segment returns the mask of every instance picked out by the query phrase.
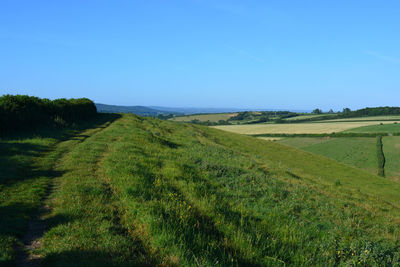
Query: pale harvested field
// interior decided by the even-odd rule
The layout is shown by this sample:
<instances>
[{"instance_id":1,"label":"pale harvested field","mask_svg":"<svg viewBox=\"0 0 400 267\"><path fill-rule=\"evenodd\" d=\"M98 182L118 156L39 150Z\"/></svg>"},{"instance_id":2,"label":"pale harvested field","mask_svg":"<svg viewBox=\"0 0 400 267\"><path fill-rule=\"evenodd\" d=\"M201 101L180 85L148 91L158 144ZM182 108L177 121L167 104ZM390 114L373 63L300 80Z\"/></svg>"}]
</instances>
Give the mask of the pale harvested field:
<instances>
[{"instance_id":1,"label":"pale harvested field","mask_svg":"<svg viewBox=\"0 0 400 267\"><path fill-rule=\"evenodd\" d=\"M377 125L381 123L386 124L390 124L395 122L393 121L366 121L364 122L343 122L321 123L310 123L288 124L263 124L241 125L233 125L213 126L213 128L219 129L231 132L242 134L309 134L317 134L339 132L354 128L365 126L373 125Z\"/></svg>"}]
</instances>

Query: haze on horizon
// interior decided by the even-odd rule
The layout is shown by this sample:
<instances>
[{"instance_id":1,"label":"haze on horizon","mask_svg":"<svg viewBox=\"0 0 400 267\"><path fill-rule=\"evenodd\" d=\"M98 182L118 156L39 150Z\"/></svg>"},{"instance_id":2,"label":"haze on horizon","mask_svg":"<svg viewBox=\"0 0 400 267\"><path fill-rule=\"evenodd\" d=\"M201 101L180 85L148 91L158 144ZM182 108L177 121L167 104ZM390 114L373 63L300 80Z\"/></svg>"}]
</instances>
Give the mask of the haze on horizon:
<instances>
[{"instance_id":1,"label":"haze on horizon","mask_svg":"<svg viewBox=\"0 0 400 267\"><path fill-rule=\"evenodd\" d=\"M170 1L29 1L20 1L3 1L0 5L0 94L26 94L53 99L57 98L87 97L99 103L122 105L166 106L171 107L257 108L309 110L315 108L340 110L345 107L353 109L376 106L399 106L400 71L400 1L333 1L329 2L303 1L174 0Z\"/></svg>"}]
</instances>

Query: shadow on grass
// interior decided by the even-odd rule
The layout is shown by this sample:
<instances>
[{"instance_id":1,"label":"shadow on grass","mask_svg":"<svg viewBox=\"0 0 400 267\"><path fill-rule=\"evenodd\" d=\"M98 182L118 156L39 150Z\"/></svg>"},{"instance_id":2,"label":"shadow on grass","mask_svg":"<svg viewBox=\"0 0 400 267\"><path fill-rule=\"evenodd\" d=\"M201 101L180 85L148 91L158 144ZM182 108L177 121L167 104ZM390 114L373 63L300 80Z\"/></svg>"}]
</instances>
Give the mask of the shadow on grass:
<instances>
[{"instance_id":1,"label":"shadow on grass","mask_svg":"<svg viewBox=\"0 0 400 267\"><path fill-rule=\"evenodd\" d=\"M9 185L13 183L27 179L43 176L53 178L63 174L50 170L40 170L33 165L32 158L38 157L51 150L51 147L30 142L19 142L19 140L41 138L51 138L59 142L71 139L80 140L84 140L90 136L81 134L78 133L82 131L94 128L105 128L105 126L100 126L107 122L111 123L122 116L118 114L114 114L100 113L93 119L89 121L85 121L73 126L65 128L44 128L35 131L20 133L14 135L10 135L0 140L0 185Z\"/></svg>"},{"instance_id":2,"label":"shadow on grass","mask_svg":"<svg viewBox=\"0 0 400 267\"><path fill-rule=\"evenodd\" d=\"M126 255L117 252L85 250L81 250L75 250L67 251L60 253L54 253L47 256L41 263L44 266L111 266L157 266L154 262L149 261L139 253L135 251L131 252L130 259L126 259Z\"/></svg>"},{"instance_id":3,"label":"shadow on grass","mask_svg":"<svg viewBox=\"0 0 400 267\"><path fill-rule=\"evenodd\" d=\"M106 128L105 123L111 123L122 116L118 114L98 114L95 118L64 128L44 127L34 131L17 133L0 139L0 237L15 239L26 239L26 233L31 231L29 221L37 215L41 214L40 208L44 198L50 191L48 180L63 175L63 172L54 170L54 165L51 158L41 165L36 160L53 149L54 143L58 143L72 138L76 138L83 141L90 136L79 134L85 130L99 128ZM48 222L41 221L41 225L53 225L66 222L72 218L57 218L50 218ZM42 236L44 230L38 229L32 231L35 235ZM49 142L41 140L46 138L54 140ZM14 250L8 245L5 249L10 251ZM0 239L0 246L7 244ZM28 239L34 240L35 236L28 236ZM13 247L17 246L16 241L13 241ZM39 217L33 220L39 220ZM1 261L0 265L4 265Z\"/></svg>"}]
</instances>

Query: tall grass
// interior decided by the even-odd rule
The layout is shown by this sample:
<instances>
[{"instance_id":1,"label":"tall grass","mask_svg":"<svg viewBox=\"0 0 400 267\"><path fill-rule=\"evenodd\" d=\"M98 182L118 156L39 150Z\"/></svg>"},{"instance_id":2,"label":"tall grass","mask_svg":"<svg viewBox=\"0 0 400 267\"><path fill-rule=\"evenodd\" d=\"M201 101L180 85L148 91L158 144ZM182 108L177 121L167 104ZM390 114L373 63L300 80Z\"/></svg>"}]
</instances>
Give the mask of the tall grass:
<instances>
[{"instance_id":1,"label":"tall grass","mask_svg":"<svg viewBox=\"0 0 400 267\"><path fill-rule=\"evenodd\" d=\"M53 212L49 218L51 227L42 240L43 246L39 251L49 265L83 263L92 265L153 264L189 266L261 266L307 265L322 266L347 265L396 265L399 261L399 243L400 231L397 222L400 217L399 198L395 193L399 186L389 181L378 183L379 178L324 158L284 146L194 125L181 124L154 119L125 115L106 129L88 138L62 160L60 167L65 173L58 179L59 189L52 196ZM341 186L334 186L339 178Z\"/></svg>"}]
</instances>

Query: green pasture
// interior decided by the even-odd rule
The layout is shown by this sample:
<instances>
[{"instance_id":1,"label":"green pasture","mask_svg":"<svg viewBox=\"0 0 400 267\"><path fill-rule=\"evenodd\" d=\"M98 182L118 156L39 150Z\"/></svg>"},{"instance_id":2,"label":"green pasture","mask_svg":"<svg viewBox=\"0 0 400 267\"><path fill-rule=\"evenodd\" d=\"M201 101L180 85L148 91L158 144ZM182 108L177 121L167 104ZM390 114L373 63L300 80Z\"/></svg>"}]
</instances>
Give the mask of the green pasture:
<instances>
[{"instance_id":1,"label":"green pasture","mask_svg":"<svg viewBox=\"0 0 400 267\"><path fill-rule=\"evenodd\" d=\"M319 155L280 144L198 125L184 124L126 114L119 118L110 118L108 124L98 124L48 144L45 151L39 151L37 166L49 171L41 174L46 178L44 188L52 184L53 189L47 199L41 200L42 191L33 197L35 205L32 212L40 205L45 204L52 209L45 219L49 227L38 239L39 246L29 253L40 256L42 265L55 266L253 266L368 266L395 265L399 262L400 218L400 185L390 180L379 177ZM24 220L17 231L13 232L14 217L1 221L10 231L2 231L1 247L5 247L9 236L16 246L26 230L31 212L21 210ZM8 246L8 252L2 251L2 263L12 264L18 256L14 246ZM25 165L23 175L37 179L35 168ZM7 159L14 154L21 154L25 149L11 154L12 144L2 158ZM10 199L19 192L9 190L9 186L3 183L1 190L8 190ZM40 160L50 155L54 157L50 166ZM18 209L18 205L7 204L8 213ZM359 140L359 147L366 148L369 143ZM314 144L316 146L336 141L335 139ZM23 161L13 161L9 161L22 167ZM35 160L26 156L25 164ZM6 142L14 142L18 139L11 138ZM38 150L33 146L30 153Z\"/></svg>"},{"instance_id":2,"label":"green pasture","mask_svg":"<svg viewBox=\"0 0 400 267\"><path fill-rule=\"evenodd\" d=\"M381 124L377 123L376 125L372 125L355 128L349 129L344 131L344 132L363 133L400 133L400 123L394 122L392 123L385 123Z\"/></svg>"},{"instance_id":3,"label":"green pasture","mask_svg":"<svg viewBox=\"0 0 400 267\"><path fill-rule=\"evenodd\" d=\"M346 164L370 172L368 173L377 174L376 138L351 137L349 138L331 138L333 139L325 138L289 138L283 139L277 142L300 148L307 151L327 157Z\"/></svg>"},{"instance_id":4,"label":"green pasture","mask_svg":"<svg viewBox=\"0 0 400 267\"><path fill-rule=\"evenodd\" d=\"M400 181L400 137L396 136L389 136L383 138L383 150L385 157L385 172L386 176L395 179L396 181Z\"/></svg>"}]
</instances>

